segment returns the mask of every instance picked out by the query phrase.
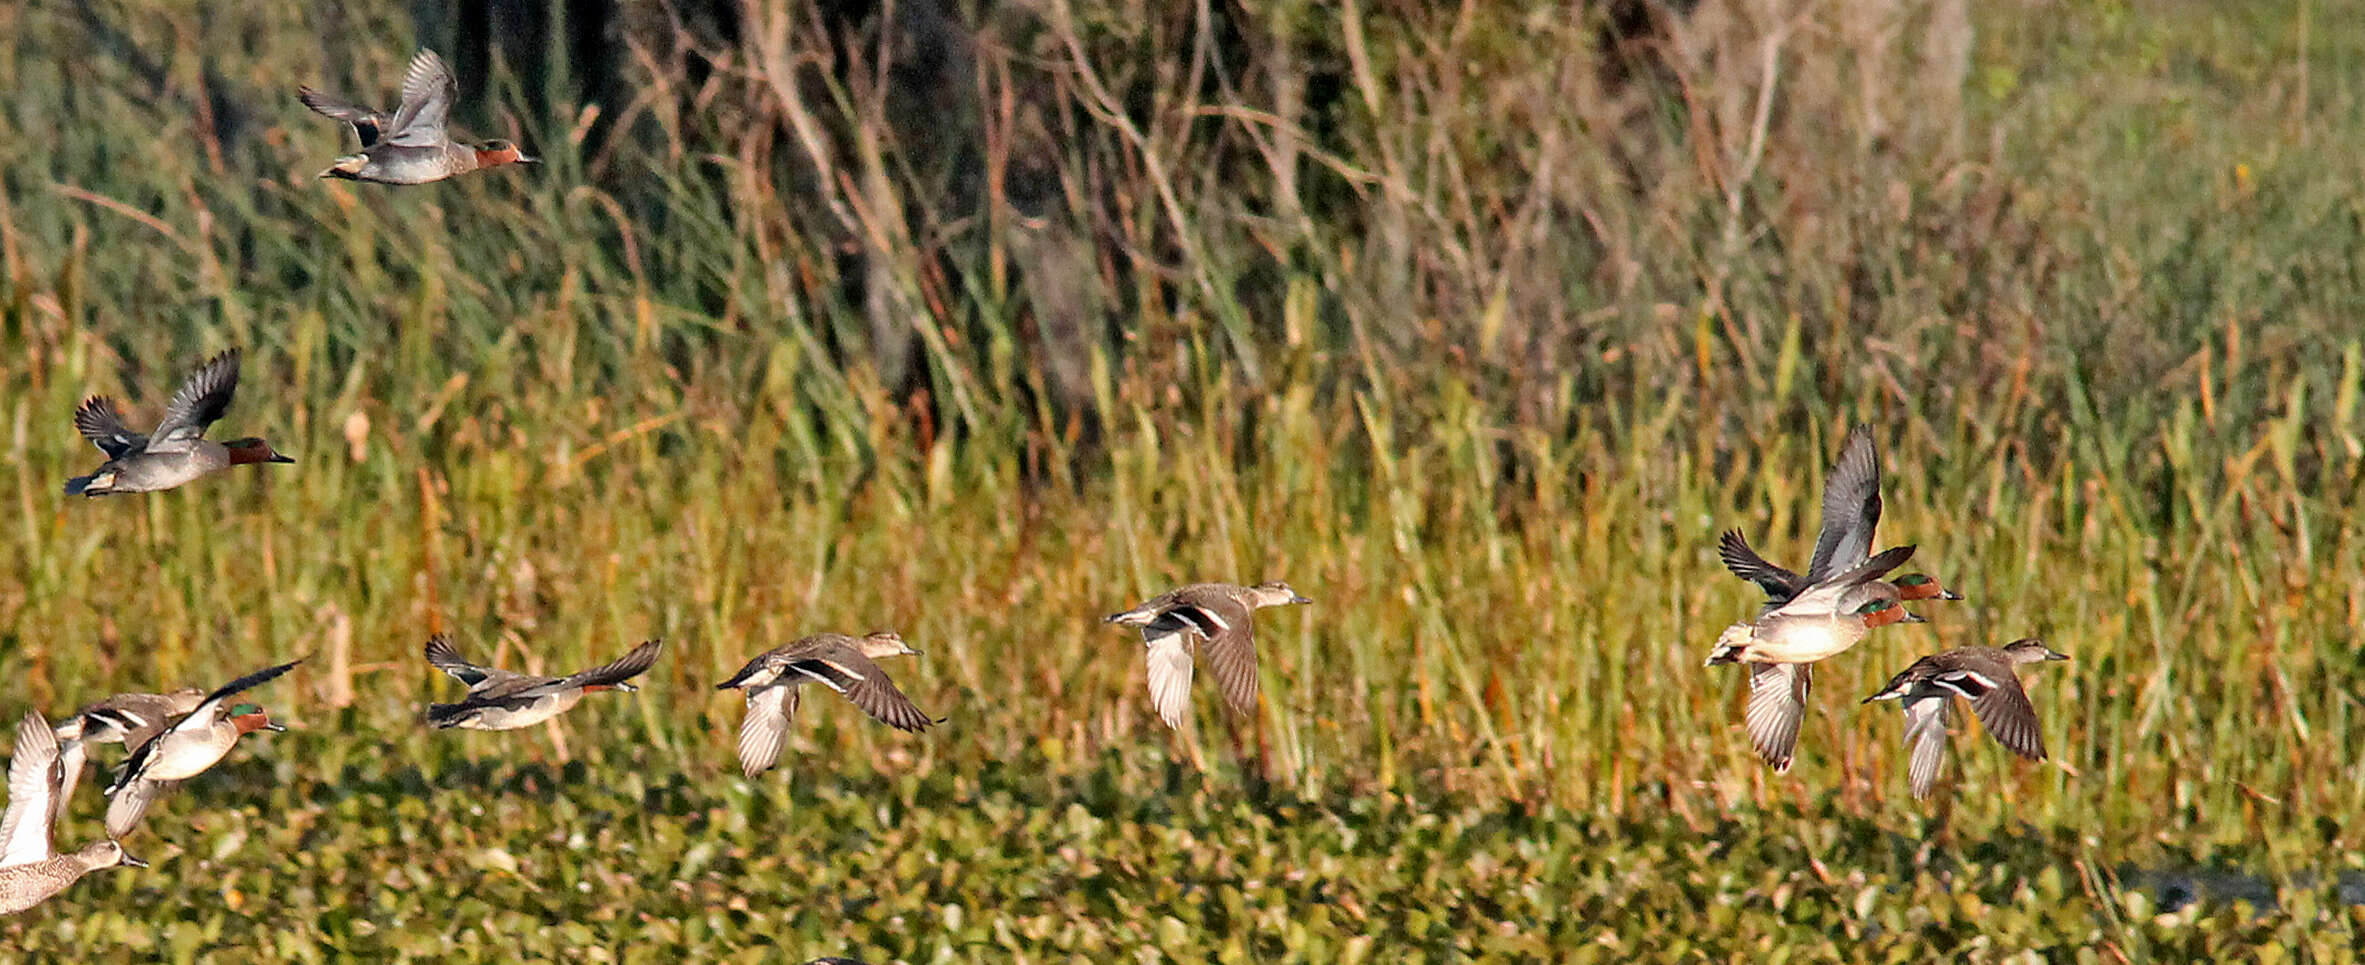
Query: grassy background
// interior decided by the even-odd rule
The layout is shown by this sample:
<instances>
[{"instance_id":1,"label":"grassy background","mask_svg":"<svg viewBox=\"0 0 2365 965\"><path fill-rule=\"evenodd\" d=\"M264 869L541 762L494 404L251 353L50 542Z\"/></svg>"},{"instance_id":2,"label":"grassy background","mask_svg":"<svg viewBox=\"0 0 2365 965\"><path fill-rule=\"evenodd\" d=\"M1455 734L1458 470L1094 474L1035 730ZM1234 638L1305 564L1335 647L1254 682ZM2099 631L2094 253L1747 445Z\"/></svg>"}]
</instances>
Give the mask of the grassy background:
<instances>
[{"instance_id":1,"label":"grassy background","mask_svg":"<svg viewBox=\"0 0 2365 965\"><path fill-rule=\"evenodd\" d=\"M699 960L840 954L895 961L1927 960L2171 961L2347 955L2365 918L2333 884L2360 871L2360 414L2365 296L2365 24L2352 8L1829 2L1711 4L1627 44L1560 8L1242 4L1215 48L1191 10L1032 7L983 15L957 127L976 149L935 155L863 68L833 73L804 7L760 11L700 83L671 67L689 39L641 40L618 136L591 149L582 113L524 114L506 74L460 120L552 161L409 191L313 179L349 142L292 99L297 82L378 95L412 49L410 25L254 6L37 5L0 8L0 352L0 422L17 454L0 531L0 712L62 711L111 691L208 684L298 653L312 660L256 695L296 730L257 739L159 807L129 843L155 870L102 875L0 927L21 957ZM1878 426L1890 471L1885 535L1970 596L1831 662L1791 775L1757 766L1739 729L1740 677L1698 666L1715 633L1757 601L1714 563L1713 532L1738 525L1780 562L1806 555L1823 469L1850 419ZM1958 734L1961 792L1910 802L1894 712L1853 705L1920 652L2035 633L2077 658L2032 681L2058 765L2026 766ZM1138 643L1096 619L1181 580L1285 578L1317 603L1263 616L1264 714L1231 726L1203 691L1196 737L1169 737L1141 693ZM67 421L83 394L125 395L145 417L203 355L245 348L243 391L217 435L265 434L300 459L146 499L65 501L57 486L96 462ZM883 626L928 652L891 669L944 728L912 738L812 701L779 772L742 782L729 753L739 707L710 687L756 651L808 632ZM419 708L457 692L416 657L433 629L507 666L562 673L666 636L643 694L590 700L548 733L426 733ZM86 800L62 838L98 833Z\"/></svg>"}]
</instances>

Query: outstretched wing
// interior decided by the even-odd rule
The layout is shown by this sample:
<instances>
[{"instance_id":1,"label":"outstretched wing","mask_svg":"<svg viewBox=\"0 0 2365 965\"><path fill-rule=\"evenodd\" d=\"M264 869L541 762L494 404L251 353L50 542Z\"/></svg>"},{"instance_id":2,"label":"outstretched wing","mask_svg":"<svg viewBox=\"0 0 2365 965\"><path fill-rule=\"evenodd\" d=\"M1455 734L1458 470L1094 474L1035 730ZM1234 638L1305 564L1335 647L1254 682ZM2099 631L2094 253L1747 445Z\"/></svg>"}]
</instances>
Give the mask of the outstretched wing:
<instances>
[{"instance_id":1,"label":"outstretched wing","mask_svg":"<svg viewBox=\"0 0 2365 965\"><path fill-rule=\"evenodd\" d=\"M877 663L850 646L839 645L824 648L791 665L791 670L821 682L842 693L866 714L887 725L910 732L923 731L934 722L906 697Z\"/></svg>"},{"instance_id":2,"label":"outstretched wing","mask_svg":"<svg viewBox=\"0 0 2365 965\"><path fill-rule=\"evenodd\" d=\"M456 99L456 83L440 57L430 50L422 49L411 60L402 88L402 102L391 122L383 143L396 146L431 147L443 144L447 139L446 123L451 106Z\"/></svg>"},{"instance_id":3,"label":"outstretched wing","mask_svg":"<svg viewBox=\"0 0 2365 965\"><path fill-rule=\"evenodd\" d=\"M1925 692L1904 698L1901 707L1906 721L1905 736L1909 751L1909 782L1912 794L1917 799L1926 798L1935 786L1946 752L1948 738L1946 725L1947 709L1953 698L1941 692Z\"/></svg>"},{"instance_id":4,"label":"outstretched wing","mask_svg":"<svg viewBox=\"0 0 2365 965\"><path fill-rule=\"evenodd\" d=\"M786 729L800 702L800 689L794 686L769 686L757 688L746 694L747 711L737 740L737 754L745 776L751 778L775 766L783 744Z\"/></svg>"},{"instance_id":5,"label":"outstretched wing","mask_svg":"<svg viewBox=\"0 0 2365 965\"><path fill-rule=\"evenodd\" d=\"M178 782L153 781L133 778L112 792L104 820L106 831L110 837L120 839L134 830L152 802L166 790Z\"/></svg>"},{"instance_id":6,"label":"outstretched wing","mask_svg":"<svg viewBox=\"0 0 2365 965\"><path fill-rule=\"evenodd\" d=\"M1941 682L1970 698L1972 709L1993 739L2028 760L2043 761L2046 757L2036 713L2019 680L2007 670L1995 671L2003 679L1991 679L1986 675L1964 670L1939 678Z\"/></svg>"},{"instance_id":7,"label":"outstretched wing","mask_svg":"<svg viewBox=\"0 0 2365 965\"><path fill-rule=\"evenodd\" d=\"M105 453L109 459L119 459L142 450L148 442L148 437L131 431L124 423L112 399L105 396L93 396L84 400L75 412L74 423L79 433Z\"/></svg>"},{"instance_id":8,"label":"outstretched wing","mask_svg":"<svg viewBox=\"0 0 2365 965\"><path fill-rule=\"evenodd\" d=\"M459 656L448 634L437 633L431 636L424 645L424 656L432 666L468 686L473 690L489 680L517 676L509 672L470 663Z\"/></svg>"},{"instance_id":9,"label":"outstretched wing","mask_svg":"<svg viewBox=\"0 0 2365 965\"><path fill-rule=\"evenodd\" d=\"M1195 631L1173 625L1144 627L1146 677L1154 708L1170 728L1182 729L1189 712L1191 682L1194 670L1188 642Z\"/></svg>"},{"instance_id":10,"label":"outstretched wing","mask_svg":"<svg viewBox=\"0 0 2365 965\"><path fill-rule=\"evenodd\" d=\"M1811 685L1811 666L1806 664L1751 663L1751 691L1745 714L1745 722L1753 747L1761 758L1780 774L1791 767Z\"/></svg>"},{"instance_id":11,"label":"outstretched wing","mask_svg":"<svg viewBox=\"0 0 2365 965\"><path fill-rule=\"evenodd\" d=\"M210 425L225 413L233 398L239 377L240 351L234 348L217 355L189 376L174 394L161 420L147 443L146 452L187 452Z\"/></svg>"},{"instance_id":12,"label":"outstretched wing","mask_svg":"<svg viewBox=\"0 0 2365 965\"><path fill-rule=\"evenodd\" d=\"M1858 425L1847 434L1841 455L1826 481L1821 528L1806 575L1808 580L1819 582L1860 563L1870 554L1875 530L1882 510L1878 453L1869 426Z\"/></svg>"},{"instance_id":13,"label":"outstretched wing","mask_svg":"<svg viewBox=\"0 0 2365 965\"><path fill-rule=\"evenodd\" d=\"M564 684L571 686L611 686L625 681L646 671L654 664L662 645L661 638L643 642L623 656L607 664L579 672L565 679Z\"/></svg>"},{"instance_id":14,"label":"outstretched wing","mask_svg":"<svg viewBox=\"0 0 2365 965\"><path fill-rule=\"evenodd\" d=\"M0 868L37 862L52 858L50 834L53 809L52 799L60 776L59 746L51 728L37 712L28 712L18 725L17 739L8 770L8 806L4 818L0 818Z\"/></svg>"},{"instance_id":15,"label":"outstretched wing","mask_svg":"<svg viewBox=\"0 0 2365 965\"><path fill-rule=\"evenodd\" d=\"M1796 573L1767 561L1754 550L1738 530L1726 530L1718 537L1718 551L1721 561L1735 575L1760 587L1768 595L1769 603L1778 604L1790 600L1806 587L1806 582Z\"/></svg>"},{"instance_id":16,"label":"outstretched wing","mask_svg":"<svg viewBox=\"0 0 2365 965\"><path fill-rule=\"evenodd\" d=\"M306 86L299 86L298 98L306 106L315 112L350 125L356 130L361 148L367 149L381 139L389 125L390 119L381 112L345 103Z\"/></svg>"},{"instance_id":17,"label":"outstretched wing","mask_svg":"<svg viewBox=\"0 0 2365 965\"><path fill-rule=\"evenodd\" d=\"M1883 551L1854 568L1814 584L1783 605L1781 610L1797 613L1828 613L1834 611L1848 591L1858 586L1874 581L1909 560L1915 549L1912 544Z\"/></svg>"}]
</instances>

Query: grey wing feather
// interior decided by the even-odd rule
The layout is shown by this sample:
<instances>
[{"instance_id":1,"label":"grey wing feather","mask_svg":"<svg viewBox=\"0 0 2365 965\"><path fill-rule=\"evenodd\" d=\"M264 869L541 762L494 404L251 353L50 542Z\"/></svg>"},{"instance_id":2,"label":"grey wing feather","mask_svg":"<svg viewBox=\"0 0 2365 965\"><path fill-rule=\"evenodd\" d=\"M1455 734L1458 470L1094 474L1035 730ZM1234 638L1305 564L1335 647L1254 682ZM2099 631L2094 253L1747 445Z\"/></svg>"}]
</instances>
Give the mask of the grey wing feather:
<instances>
[{"instance_id":1,"label":"grey wing feather","mask_svg":"<svg viewBox=\"0 0 2365 965\"><path fill-rule=\"evenodd\" d=\"M1720 534L1718 541L1719 557L1726 567L1737 576L1759 586L1767 595L1770 603L1779 604L1793 598L1807 586L1806 581L1796 573L1767 561L1754 550L1738 530L1728 530Z\"/></svg>"},{"instance_id":2,"label":"grey wing feather","mask_svg":"<svg viewBox=\"0 0 2365 965\"><path fill-rule=\"evenodd\" d=\"M447 139L446 123L450 109L456 98L456 82L443 62L433 51L422 49L410 62L402 88L402 101L382 142L388 145L410 147L434 147L442 145Z\"/></svg>"},{"instance_id":3,"label":"grey wing feather","mask_svg":"<svg viewBox=\"0 0 2365 965\"><path fill-rule=\"evenodd\" d=\"M79 433L96 446L111 459L119 459L142 450L148 442L148 437L131 431L124 423L112 399L105 396L93 396L84 400L75 412L74 423Z\"/></svg>"},{"instance_id":4,"label":"grey wing feather","mask_svg":"<svg viewBox=\"0 0 2365 965\"><path fill-rule=\"evenodd\" d=\"M1153 634L1153 628L1144 628L1145 647L1145 673L1154 708L1169 728L1181 729L1188 715L1190 686L1194 668L1189 647L1192 631L1175 629Z\"/></svg>"},{"instance_id":5,"label":"grey wing feather","mask_svg":"<svg viewBox=\"0 0 2365 965\"><path fill-rule=\"evenodd\" d=\"M105 828L110 837L120 839L136 828L151 803L166 789L174 783L135 779L125 783L112 793L104 819Z\"/></svg>"},{"instance_id":6,"label":"grey wing feather","mask_svg":"<svg viewBox=\"0 0 2365 965\"><path fill-rule=\"evenodd\" d=\"M1219 689L1227 704L1239 714L1252 714L1256 711L1259 682L1253 636L1253 616L1245 605L1198 604L1202 613L1217 613L1230 625L1209 636L1205 656Z\"/></svg>"},{"instance_id":7,"label":"grey wing feather","mask_svg":"<svg viewBox=\"0 0 2365 965\"><path fill-rule=\"evenodd\" d=\"M148 452L181 452L189 450L209 426L225 413L233 398L239 377L240 350L233 348L214 357L185 380L172 397L162 418L145 447Z\"/></svg>"},{"instance_id":8,"label":"grey wing feather","mask_svg":"<svg viewBox=\"0 0 2365 965\"><path fill-rule=\"evenodd\" d=\"M1951 698L1941 693L1905 698L1901 708L1906 719L1905 736L1909 751L1909 782L1913 796L1918 799L1927 797L1934 787L1945 756L1948 737L1946 719Z\"/></svg>"},{"instance_id":9,"label":"grey wing feather","mask_svg":"<svg viewBox=\"0 0 2365 965\"><path fill-rule=\"evenodd\" d=\"M389 118L381 112L345 103L306 86L298 88L298 98L307 107L317 113L353 126L362 148L370 148L382 137L389 124Z\"/></svg>"},{"instance_id":10,"label":"grey wing feather","mask_svg":"<svg viewBox=\"0 0 2365 965\"><path fill-rule=\"evenodd\" d=\"M862 711L880 722L902 730L914 732L924 730L934 722L905 696L877 663L848 646L833 646L813 653L794 665L796 670L821 681L842 693Z\"/></svg>"},{"instance_id":11,"label":"grey wing feather","mask_svg":"<svg viewBox=\"0 0 2365 965\"><path fill-rule=\"evenodd\" d=\"M211 722L210 711L223 701L285 674L301 663L303 657L293 661L261 669L238 678L212 691L184 720L203 717L208 726Z\"/></svg>"},{"instance_id":12,"label":"grey wing feather","mask_svg":"<svg viewBox=\"0 0 2365 965\"><path fill-rule=\"evenodd\" d=\"M1821 527L1806 575L1809 581L1822 581L1863 561L1869 555L1882 507L1880 492L1881 474L1877 449L1869 427L1858 425L1847 434L1841 454L1826 482Z\"/></svg>"},{"instance_id":13,"label":"grey wing feather","mask_svg":"<svg viewBox=\"0 0 2365 965\"><path fill-rule=\"evenodd\" d=\"M608 686L623 682L648 670L658 657L663 641L654 639L643 642L623 656L607 664L579 672L565 679L565 683L571 686Z\"/></svg>"},{"instance_id":14,"label":"grey wing feather","mask_svg":"<svg viewBox=\"0 0 2365 965\"><path fill-rule=\"evenodd\" d=\"M1811 666L1804 664L1751 663L1751 691L1745 714L1745 723L1754 748L1761 758L1778 772L1785 772L1791 767L1811 685Z\"/></svg>"},{"instance_id":15,"label":"grey wing feather","mask_svg":"<svg viewBox=\"0 0 2365 965\"><path fill-rule=\"evenodd\" d=\"M0 818L0 867L38 862L52 857L50 838L51 819L55 809L53 797L60 774L59 746L50 725L36 712L28 712L19 724L17 738L8 770L8 807L4 818Z\"/></svg>"},{"instance_id":16,"label":"grey wing feather","mask_svg":"<svg viewBox=\"0 0 2365 965\"><path fill-rule=\"evenodd\" d=\"M81 740L60 740L60 756L56 789L52 799L50 820L53 831L63 816L76 788L87 759L87 745Z\"/></svg>"},{"instance_id":17,"label":"grey wing feather","mask_svg":"<svg viewBox=\"0 0 2365 965\"><path fill-rule=\"evenodd\" d=\"M2041 761L2046 759L2038 720L2034 709L2018 680L2007 671L2003 680L1999 680L1983 694L1973 698L1971 702L1974 711L1989 734L1997 741L2021 756L2030 760Z\"/></svg>"},{"instance_id":18,"label":"grey wing feather","mask_svg":"<svg viewBox=\"0 0 2365 965\"><path fill-rule=\"evenodd\" d=\"M459 656L449 635L440 633L430 636L424 647L424 658L435 668L467 685L473 690L488 680L507 674L507 672L472 664Z\"/></svg>"},{"instance_id":19,"label":"grey wing feather","mask_svg":"<svg viewBox=\"0 0 2365 965\"><path fill-rule=\"evenodd\" d=\"M786 729L800 702L800 692L796 686L771 686L757 689L746 694L747 709L737 741L737 755L745 776L752 778L776 765L783 743Z\"/></svg>"}]
</instances>

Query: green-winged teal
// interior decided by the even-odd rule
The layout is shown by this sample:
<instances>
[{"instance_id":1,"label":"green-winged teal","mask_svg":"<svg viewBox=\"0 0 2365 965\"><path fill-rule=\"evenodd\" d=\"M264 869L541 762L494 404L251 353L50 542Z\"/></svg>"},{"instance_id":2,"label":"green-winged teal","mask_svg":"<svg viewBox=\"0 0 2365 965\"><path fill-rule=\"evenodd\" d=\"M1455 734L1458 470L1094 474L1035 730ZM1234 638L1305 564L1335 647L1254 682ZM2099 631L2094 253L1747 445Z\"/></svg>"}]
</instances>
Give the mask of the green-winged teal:
<instances>
[{"instance_id":1,"label":"green-winged teal","mask_svg":"<svg viewBox=\"0 0 2365 965\"><path fill-rule=\"evenodd\" d=\"M1760 586L1767 595L1767 609L1778 607L1815 583L1862 562L1870 553L1883 505L1880 490L1882 471L1870 427L1858 424L1847 433L1841 455L1828 473L1823 498L1821 526L1808 568L1803 575L1767 561L1752 548L1738 529L1726 530L1718 537L1719 557L1733 574ZM1892 581L1905 601L1963 599L1927 573L1909 573Z\"/></svg>"},{"instance_id":2,"label":"green-winged teal","mask_svg":"<svg viewBox=\"0 0 2365 965\"><path fill-rule=\"evenodd\" d=\"M808 636L758 655L716 689L742 689L747 707L736 749L745 775L751 778L775 765L787 726L800 705L801 685L816 681L843 695L877 721L907 732L922 731L936 722L916 707L896 686L876 661L888 657L920 654L894 632L881 630L858 638L833 632Z\"/></svg>"},{"instance_id":3,"label":"green-winged teal","mask_svg":"<svg viewBox=\"0 0 2365 965\"><path fill-rule=\"evenodd\" d=\"M1253 610L1270 606L1312 603L1281 582L1264 582L1251 587L1220 583L1200 583L1183 586L1125 611L1107 616L1104 621L1138 628L1144 640L1146 677L1155 710L1171 728L1181 728L1188 712L1193 671L1192 652L1202 645L1225 701L1239 714L1255 713L1259 684L1253 634Z\"/></svg>"},{"instance_id":4,"label":"green-winged teal","mask_svg":"<svg viewBox=\"0 0 2365 965\"><path fill-rule=\"evenodd\" d=\"M1914 798L1927 797L1934 785L1946 752L1948 710L1955 696L1966 698L1986 730L1998 743L2033 762L2046 759L2038 718L2015 669L2018 665L2070 659L2034 638L2024 638L2000 647L1963 647L1923 657L1892 678L1885 688L1862 701L1900 700L1906 723L1906 740L1910 748L1909 779Z\"/></svg>"},{"instance_id":5,"label":"green-winged teal","mask_svg":"<svg viewBox=\"0 0 2365 965\"><path fill-rule=\"evenodd\" d=\"M174 719L192 712L205 698L205 693L195 688L183 688L166 694L130 693L112 696L84 707L55 726L54 733L61 750L62 785L55 802L60 816L76 790L91 744L118 743L137 748L164 730Z\"/></svg>"},{"instance_id":6,"label":"green-winged teal","mask_svg":"<svg viewBox=\"0 0 2365 965\"><path fill-rule=\"evenodd\" d=\"M134 828L156 796L178 783L202 774L224 758L242 735L261 730L281 731L285 728L271 720L260 706L252 703L230 704L228 700L251 688L280 677L300 663L301 659L252 672L216 689L176 722L135 746L121 774L107 790L110 800L104 820L110 837L121 838Z\"/></svg>"},{"instance_id":7,"label":"green-winged teal","mask_svg":"<svg viewBox=\"0 0 2365 965\"><path fill-rule=\"evenodd\" d=\"M54 853L51 840L57 798L63 793L58 742L49 724L37 713L29 713L19 723L16 745L8 769L8 807L0 822L0 914L12 914L32 907L67 888L91 871L118 866L146 867L146 863L126 852L114 838L101 839L69 854Z\"/></svg>"},{"instance_id":8,"label":"green-winged teal","mask_svg":"<svg viewBox=\"0 0 2365 965\"><path fill-rule=\"evenodd\" d=\"M1749 665L1751 693L1744 721L1760 757L1780 772L1789 769L1812 681L1808 665L1852 648L1873 628L1894 623L1922 621L1902 608L1897 587L1878 579L1910 558L1914 547L1903 546L1884 551L1855 568L1813 586L1750 623L1733 624L1722 633L1706 663L1744 663Z\"/></svg>"},{"instance_id":9,"label":"green-winged teal","mask_svg":"<svg viewBox=\"0 0 2365 965\"><path fill-rule=\"evenodd\" d=\"M294 462L261 438L247 437L220 444L203 438L204 431L228 410L239 379L240 352L233 348L214 357L192 374L174 393L156 429L146 436L129 431L110 397L91 396L75 412L74 423L79 433L105 453L109 459L90 475L68 479L64 492L92 497L110 494L150 492L170 489L234 465Z\"/></svg>"},{"instance_id":10,"label":"green-winged teal","mask_svg":"<svg viewBox=\"0 0 2365 965\"><path fill-rule=\"evenodd\" d=\"M429 183L472 171L516 163L536 163L538 159L524 155L514 143L495 139L474 146L452 140L446 128L447 119L458 92L449 69L433 51L422 49L411 60L403 82L400 106L391 115L346 103L307 87L299 88L298 97L311 110L351 125L360 139L361 152L337 158L319 177L405 185Z\"/></svg>"},{"instance_id":11,"label":"green-winged teal","mask_svg":"<svg viewBox=\"0 0 2365 965\"><path fill-rule=\"evenodd\" d=\"M632 692L638 689L627 681L652 667L662 645L661 639L645 641L615 661L565 677L542 677L471 664L459 658L448 636L438 633L427 641L424 654L430 664L469 686L469 692L460 702L429 705L426 718L435 727L494 731L516 729L546 721L572 708L587 693L604 690Z\"/></svg>"}]
</instances>

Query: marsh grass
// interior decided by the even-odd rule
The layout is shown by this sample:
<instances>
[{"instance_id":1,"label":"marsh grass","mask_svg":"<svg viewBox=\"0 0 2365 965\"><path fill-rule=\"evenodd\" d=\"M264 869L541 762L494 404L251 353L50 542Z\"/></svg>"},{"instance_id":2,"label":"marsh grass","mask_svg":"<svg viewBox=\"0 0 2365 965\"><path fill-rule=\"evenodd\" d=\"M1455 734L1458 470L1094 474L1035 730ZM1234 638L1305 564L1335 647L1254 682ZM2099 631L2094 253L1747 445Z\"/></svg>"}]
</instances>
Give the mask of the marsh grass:
<instances>
[{"instance_id":1,"label":"marsh grass","mask_svg":"<svg viewBox=\"0 0 2365 965\"><path fill-rule=\"evenodd\" d=\"M301 16L130 6L124 27L167 65L158 95L53 5L10 11L0 132L0 422L17 457L0 566L0 660L15 706L62 710L112 690L210 683L296 653L313 659L257 696L295 723L164 802L132 844L157 870L100 877L7 928L24 956L763 959L759 944L885 960L1522 960L2003 957L2181 961L2279 949L2323 960L2352 945L2359 917L2329 886L2360 846L2360 387L2359 33L2351 18L2191 9L2154 21L2110 8L1964 14L1960 5L1705 8L1640 53L1549 10L1252 6L1246 61L1221 84L1158 73L1202 34L1187 14L1099 19L1055 2L980 48L979 101L1028 104L1048 130L984 111L986 171L1055 142L1056 204L1024 214L989 188L982 221L947 212L951 189L895 139L880 89L786 66L819 48L801 8L764 9L703 90L654 74L623 138L586 157L577 118L470 117L487 134L518 130L553 163L410 192L315 182L337 132L283 95L304 77L395 78L407 42L324 52ZM1791 775L1755 765L1738 727L1741 681L1698 660L1756 594L1716 568L1713 533L1737 525L1778 562L1806 555L1823 468L1851 419L1879 427L1889 471L1884 532L1971 597L1832 662ZM1905 799L1897 719L1854 702L1922 651L2035 633L2076 658L2031 681L2058 765L2025 766L1961 732L1957 790L1924 807ZM95 461L66 423L81 395L113 392L148 417L196 359L243 345L246 380L221 432L266 435L301 459L146 499L64 501L57 485ZM1202 695L1195 736L1169 736L1140 694L1138 644L1096 618L1185 578L1286 579L1318 602L1259 618L1267 697L1259 719L1229 722ZM892 673L944 727L912 738L869 725L840 701L810 701L781 772L743 783L728 753L739 709L710 687L752 653L806 632L894 627L928 655ZM456 693L416 656L435 629L508 666L564 673L661 634L669 646L639 695L590 699L552 735L423 733L420 706ZM2269 882L2274 908L2211 899L2173 910L2120 875L2205 868ZM1017 264L1071 242L1091 324L1066 330ZM206 67L257 112L225 143L185 110ZM1291 121L1310 83L1347 90L1322 118Z\"/></svg>"}]
</instances>

